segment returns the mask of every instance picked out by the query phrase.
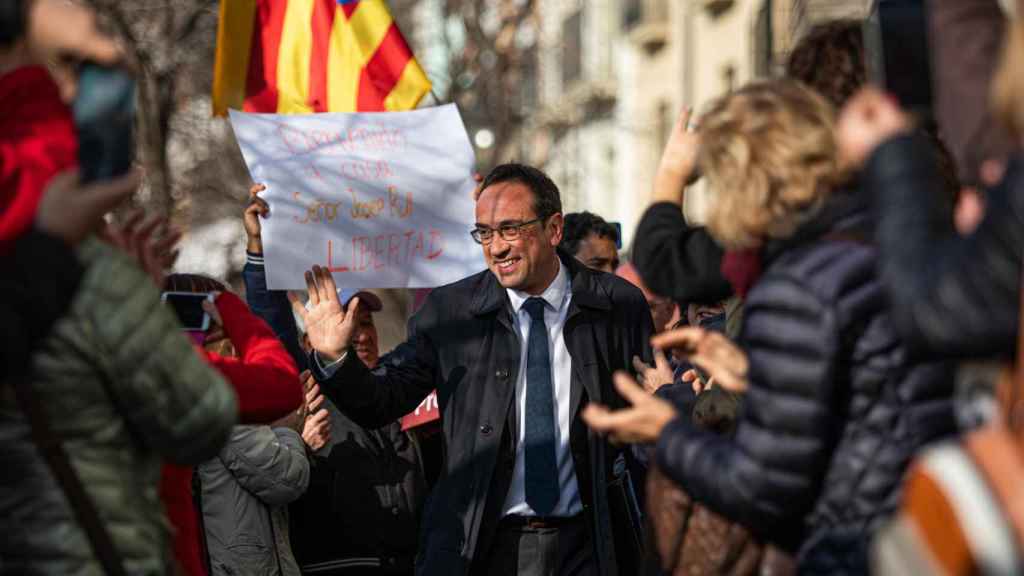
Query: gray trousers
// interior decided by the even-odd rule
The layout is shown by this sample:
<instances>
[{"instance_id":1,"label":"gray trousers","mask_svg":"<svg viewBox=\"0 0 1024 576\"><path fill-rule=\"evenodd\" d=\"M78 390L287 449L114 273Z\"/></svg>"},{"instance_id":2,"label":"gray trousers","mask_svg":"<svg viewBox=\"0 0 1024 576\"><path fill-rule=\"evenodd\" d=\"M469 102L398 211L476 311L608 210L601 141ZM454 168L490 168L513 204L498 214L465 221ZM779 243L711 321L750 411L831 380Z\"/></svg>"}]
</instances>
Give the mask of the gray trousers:
<instances>
[{"instance_id":1,"label":"gray trousers","mask_svg":"<svg viewBox=\"0 0 1024 576\"><path fill-rule=\"evenodd\" d=\"M487 574L493 576L589 576L598 574L587 525L581 516L572 521L555 527L533 527L503 523L499 525L487 564Z\"/></svg>"}]
</instances>

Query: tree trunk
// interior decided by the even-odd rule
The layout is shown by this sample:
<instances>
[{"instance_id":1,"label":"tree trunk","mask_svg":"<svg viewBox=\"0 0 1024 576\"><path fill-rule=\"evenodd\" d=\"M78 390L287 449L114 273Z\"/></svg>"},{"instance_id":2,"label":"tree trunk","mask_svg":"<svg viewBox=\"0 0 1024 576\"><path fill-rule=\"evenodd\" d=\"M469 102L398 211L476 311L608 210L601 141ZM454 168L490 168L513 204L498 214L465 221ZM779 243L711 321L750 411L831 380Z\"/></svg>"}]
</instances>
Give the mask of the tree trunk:
<instances>
[{"instance_id":1,"label":"tree trunk","mask_svg":"<svg viewBox=\"0 0 1024 576\"><path fill-rule=\"evenodd\" d=\"M147 183L150 195L150 205L158 209L165 217L169 217L173 210L173 202L166 142L166 135L162 126L159 96L159 88L150 72L144 70L138 79L138 149L141 153Z\"/></svg>"}]
</instances>

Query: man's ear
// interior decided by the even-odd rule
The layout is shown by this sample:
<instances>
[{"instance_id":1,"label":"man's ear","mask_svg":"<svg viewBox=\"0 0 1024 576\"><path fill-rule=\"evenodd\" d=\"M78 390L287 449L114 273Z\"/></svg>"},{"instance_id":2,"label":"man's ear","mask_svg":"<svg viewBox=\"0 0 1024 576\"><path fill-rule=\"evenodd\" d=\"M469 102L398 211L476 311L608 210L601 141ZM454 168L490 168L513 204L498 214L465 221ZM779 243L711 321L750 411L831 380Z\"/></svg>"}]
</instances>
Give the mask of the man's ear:
<instances>
[{"instance_id":1,"label":"man's ear","mask_svg":"<svg viewBox=\"0 0 1024 576\"><path fill-rule=\"evenodd\" d=\"M549 235L552 245L557 247L561 242L564 230L564 219L562 213L557 213L550 217L547 225L550 231Z\"/></svg>"}]
</instances>

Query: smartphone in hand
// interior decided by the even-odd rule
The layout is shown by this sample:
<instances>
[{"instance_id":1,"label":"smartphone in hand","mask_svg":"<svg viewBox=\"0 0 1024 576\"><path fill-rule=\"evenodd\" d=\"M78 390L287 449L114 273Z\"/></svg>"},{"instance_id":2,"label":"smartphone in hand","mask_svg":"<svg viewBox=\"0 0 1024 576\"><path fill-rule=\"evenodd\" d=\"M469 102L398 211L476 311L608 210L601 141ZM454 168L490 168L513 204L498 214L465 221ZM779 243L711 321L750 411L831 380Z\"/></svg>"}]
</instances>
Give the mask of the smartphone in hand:
<instances>
[{"instance_id":1,"label":"smartphone in hand","mask_svg":"<svg viewBox=\"0 0 1024 576\"><path fill-rule=\"evenodd\" d=\"M182 325L183 330L191 332L204 332L210 327L210 315L201 307L204 301L214 302L214 293L176 292L162 292L161 301L172 306Z\"/></svg>"},{"instance_id":2,"label":"smartphone in hand","mask_svg":"<svg viewBox=\"0 0 1024 576\"><path fill-rule=\"evenodd\" d=\"M118 68L106 67L87 62L82 65L79 75L76 96L71 106L79 140L79 161L80 179L82 183L113 178L127 173L131 168L134 158L134 146L133 129L135 114L135 80L129 73Z\"/></svg>"}]
</instances>

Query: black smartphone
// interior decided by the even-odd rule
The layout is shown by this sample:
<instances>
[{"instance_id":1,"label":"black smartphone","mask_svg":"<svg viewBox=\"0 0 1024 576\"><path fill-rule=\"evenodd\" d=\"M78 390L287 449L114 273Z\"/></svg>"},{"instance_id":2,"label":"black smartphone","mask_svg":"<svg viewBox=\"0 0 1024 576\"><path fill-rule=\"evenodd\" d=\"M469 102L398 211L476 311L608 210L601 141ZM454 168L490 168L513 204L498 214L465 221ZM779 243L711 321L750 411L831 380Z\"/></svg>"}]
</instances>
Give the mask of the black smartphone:
<instances>
[{"instance_id":1,"label":"black smartphone","mask_svg":"<svg viewBox=\"0 0 1024 576\"><path fill-rule=\"evenodd\" d=\"M209 314L202 307L202 301L214 301L214 295L210 293L178 292L163 292L161 298L163 302L171 305L179 319L185 331L204 332L209 328L210 320Z\"/></svg>"},{"instance_id":2,"label":"black smartphone","mask_svg":"<svg viewBox=\"0 0 1024 576\"><path fill-rule=\"evenodd\" d=\"M133 127L135 115L135 80L127 71L86 62L82 65L79 73L76 97L71 105L79 141L79 166L81 183L109 179L125 174L131 168L134 157Z\"/></svg>"},{"instance_id":3,"label":"black smartphone","mask_svg":"<svg viewBox=\"0 0 1024 576\"><path fill-rule=\"evenodd\" d=\"M915 113L923 123L930 124L932 117L932 89L926 0L874 0L864 24L866 62L869 80L894 95L903 107Z\"/></svg>"}]
</instances>

